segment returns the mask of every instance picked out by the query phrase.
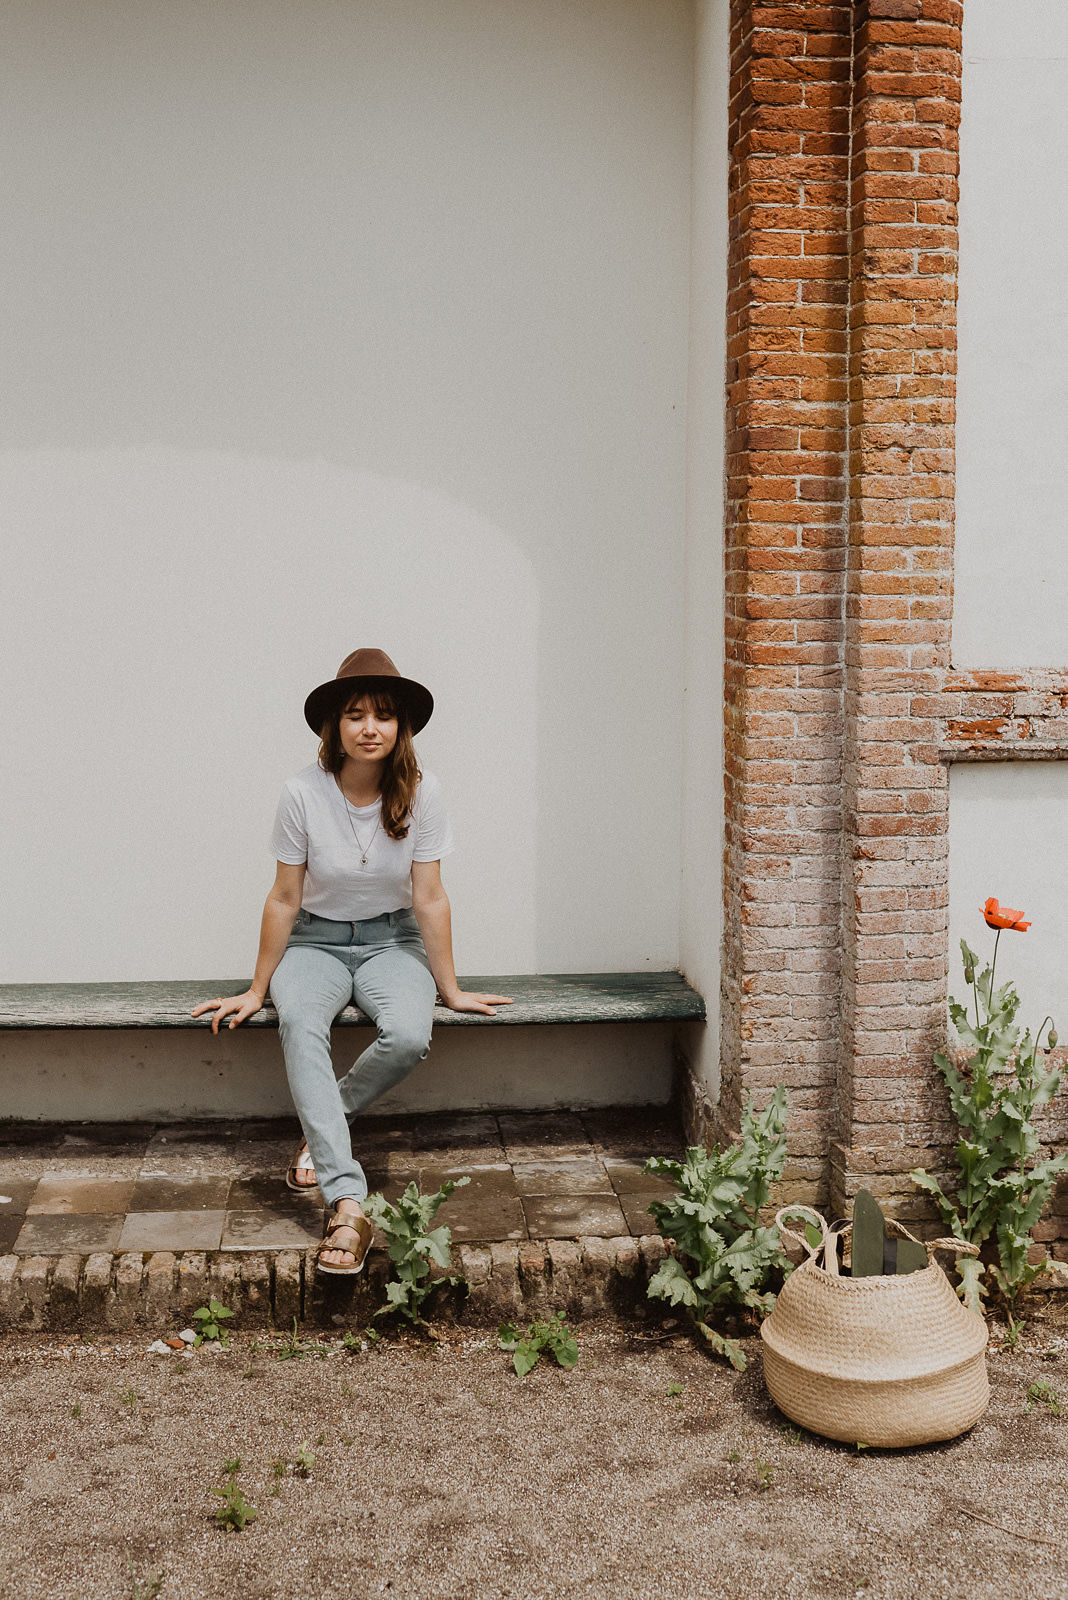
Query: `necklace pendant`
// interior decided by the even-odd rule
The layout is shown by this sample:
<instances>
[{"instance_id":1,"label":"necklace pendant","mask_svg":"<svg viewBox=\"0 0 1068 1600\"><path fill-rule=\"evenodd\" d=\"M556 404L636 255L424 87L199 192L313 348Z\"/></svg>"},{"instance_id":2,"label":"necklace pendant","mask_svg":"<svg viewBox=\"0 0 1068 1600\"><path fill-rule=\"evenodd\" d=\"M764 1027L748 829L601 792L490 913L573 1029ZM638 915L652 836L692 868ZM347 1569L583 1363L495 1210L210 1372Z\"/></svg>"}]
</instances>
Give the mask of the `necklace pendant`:
<instances>
[{"instance_id":1,"label":"necklace pendant","mask_svg":"<svg viewBox=\"0 0 1068 1600\"><path fill-rule=\"evenodd\" d=\"M361 864L366 865L367 859L366 853L361 858Z\"/></svg>"}]
</instances>

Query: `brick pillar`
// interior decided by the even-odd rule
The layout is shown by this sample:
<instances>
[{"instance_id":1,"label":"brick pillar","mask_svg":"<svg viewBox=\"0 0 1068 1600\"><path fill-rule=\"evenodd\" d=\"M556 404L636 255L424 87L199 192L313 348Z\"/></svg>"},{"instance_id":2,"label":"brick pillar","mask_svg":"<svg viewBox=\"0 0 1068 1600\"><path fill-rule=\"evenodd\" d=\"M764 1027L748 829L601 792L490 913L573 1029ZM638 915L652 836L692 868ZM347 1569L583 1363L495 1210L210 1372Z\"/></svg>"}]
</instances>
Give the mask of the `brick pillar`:
<instances>
[{"instance_id":1,"label":"brick pillar","mask_svg":"<svg viewBox=\"0 0 1068 1600\"><path fill-rule=\"evenodd\" d=\"M722 1007L722 1089L715 1126L719 1136L737 1126L741 1095L750 1088L763 1100L778 1081L791 1090L791 1174L809 1196L821 1190L833 1124L838 1045L843 568L846 542L847 222L851 29L850 6L801 3L772 7L731 0L730 147L727 339L727 481L725 515L725 925Z\"/></svg>"},{"instance_id":2,"label":"brick pillar","mask_svg":"<svg viewBox=\"0 0 1068 1600\"><path fill-rule=\"evenodd\" d=\"M835 1210L863 1183L900 1208L915 1209L915 1192L904 1174L950 1140L945 1099L930 1059L944 1038L947 947L948 783L940 756L942 687L949 664L952 595L958 138L962 8L960 0L858 0L855 12L850 235L849 467L850 477L845 659L843 808L842 1047L831 1189Z\"/></svg>"}]
</instances>

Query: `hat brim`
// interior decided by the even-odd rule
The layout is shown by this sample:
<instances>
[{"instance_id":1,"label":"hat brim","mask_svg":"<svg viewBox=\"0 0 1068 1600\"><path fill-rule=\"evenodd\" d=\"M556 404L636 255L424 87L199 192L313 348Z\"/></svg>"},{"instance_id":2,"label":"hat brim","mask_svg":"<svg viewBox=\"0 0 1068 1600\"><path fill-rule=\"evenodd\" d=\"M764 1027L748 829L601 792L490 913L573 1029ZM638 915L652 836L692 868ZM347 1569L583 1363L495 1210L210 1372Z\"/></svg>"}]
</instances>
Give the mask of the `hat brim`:
<instances>
[{"instance_id":1,"label":"hat brim","mask_svg":"<svg viewBox=\"0 0 1068 1600\"><path fill-rule=\"evenodd\" d=\"M413 680L391 675L360 675L352 677L336 678L319 685L307 697L304 707L304 714L309 727L317 734L321 734L324 721L337 704L344 704L358 692L381 690L404 704L407 711L412 734L418 733L429 722L434 706L433 697L428 689Z\"/></svg>"}]
</instances>

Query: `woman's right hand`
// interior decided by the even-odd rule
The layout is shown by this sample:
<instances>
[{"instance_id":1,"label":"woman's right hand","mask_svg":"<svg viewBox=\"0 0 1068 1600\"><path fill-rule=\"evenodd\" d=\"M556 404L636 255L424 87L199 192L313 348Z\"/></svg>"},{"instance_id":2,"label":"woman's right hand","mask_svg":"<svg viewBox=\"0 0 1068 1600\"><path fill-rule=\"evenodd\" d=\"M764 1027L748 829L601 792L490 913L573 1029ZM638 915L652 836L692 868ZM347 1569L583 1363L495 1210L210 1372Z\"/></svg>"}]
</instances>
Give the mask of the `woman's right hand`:
<instances>
[{"instance_id":1,"label":"woman's right hand","mask_svg":"<svg viewBox=\"0 0 1068 1600\"><path fill-rule=\"evenodd\" d=\"M192 1016L196 1018L210 1011L214 1013L210 1029L214 1034L218 1034L220 1022L227 1016L232 1016L228 1026L231 1030L261 1009L264 1003L264 996L251 989L240 995L203 1002L192 1011Z\"/></svg>"}]
</instances>

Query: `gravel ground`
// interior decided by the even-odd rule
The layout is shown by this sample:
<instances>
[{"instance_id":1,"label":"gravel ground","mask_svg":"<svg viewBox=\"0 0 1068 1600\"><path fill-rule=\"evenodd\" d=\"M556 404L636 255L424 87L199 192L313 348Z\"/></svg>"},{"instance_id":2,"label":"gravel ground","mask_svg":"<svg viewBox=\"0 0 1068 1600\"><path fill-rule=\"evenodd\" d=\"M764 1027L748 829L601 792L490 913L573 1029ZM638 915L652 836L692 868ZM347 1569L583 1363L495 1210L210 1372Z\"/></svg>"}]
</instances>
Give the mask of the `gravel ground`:
<instances>
[{"instance_id":1,"label":"gravel ground","mask_svg":"<svg viewBox=\"0 0 1068 1600\"><path fill-rule=\"evenodd\" d=\"M146 1354L147 1338L102 1344L26 1335L0 1342L3 1406L0 1440L0 1595L5 1600L148 1600L268 1600L301 1594L319 1600L582 1597L778 1597L1068 1597L1068 1329L1060 1322L1031 1322L1021 1347L991 1354L991 1411L970 1437L906 1453L858 1451L791 1430L765 1396L757 1340L748 1340L749 1370L737 1375L675 1332L582 1324L579 1363L571 1373L542 1365L520 1381L490 1333L446 1329L438 1346L403 1339L353 1353L332 1337L298 1359L282 1359L283 1337L235 1335L230 1350L163 1357ZM241 1532L223 1530L212 1521L226 1461L241 1458L235 1481L260 1515ZM1066 1401L1063 1417L1026 1401L1032 1383L1050 1382ZM305 1440L315 1458L305 1478L293 1470Z\"/></svg>"}]
</instances>

